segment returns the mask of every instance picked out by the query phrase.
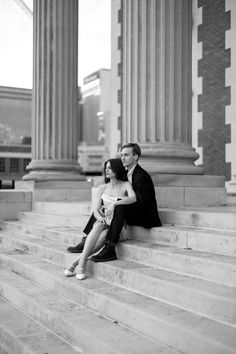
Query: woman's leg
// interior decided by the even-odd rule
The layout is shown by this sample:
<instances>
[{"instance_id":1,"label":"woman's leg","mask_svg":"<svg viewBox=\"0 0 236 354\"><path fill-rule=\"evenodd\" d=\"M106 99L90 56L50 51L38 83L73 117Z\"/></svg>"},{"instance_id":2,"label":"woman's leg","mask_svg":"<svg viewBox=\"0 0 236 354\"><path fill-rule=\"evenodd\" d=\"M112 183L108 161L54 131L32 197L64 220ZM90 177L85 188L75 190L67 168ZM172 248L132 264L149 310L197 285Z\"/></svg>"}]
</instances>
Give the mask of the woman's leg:
<instances>
[{"instance_id":1,"label":"woman's leg","mask_svg":"<svg viewBox=\"0 0 236 354\"><path fill-rule=\"evenodd\" d=\"M104 229L105 225L101 223L96 222L88 235L85 242L84 247L82 254L77 257L71 264L71 265L67 267L64 273L67 276L72 276L74 273L75 268L80 264L80 268L83 268L87 259L87 257L95 252L94 249L93 251L95 244L97 251L100 243L99 241L97 246L96 244L101 233ZM80 261L81 257L82 259L81 264Z\"/></svg>"},{"instance_id":2,"label":"woman's leg","mask_svg":"<svg viewBox=\"0 0 236 354\"><path fill-rule=\"evenodd\" d=\"M106 229L102 231L99 236L94 246L92 253L89 255L91 255L97 252L101 249L104 244L106 240L106 237L108 229Z\"/></svg>"},{"instance_id":3,"label":"woman's leg","mask_svg":"<svg viewBox=\"0 0 236 354\"><path fill-rule=\"evenodd\" d=\"M91 230L86 239L86 240L82 254L76 260L77 263L77 260L80 268L84 268L86 262L88 257L99 250L101 248L105 241L105 237L107 232L108 231L103 229L106 228L106 225L99 223L95 223L92 230Z\"/></svg>"}]
</instances>

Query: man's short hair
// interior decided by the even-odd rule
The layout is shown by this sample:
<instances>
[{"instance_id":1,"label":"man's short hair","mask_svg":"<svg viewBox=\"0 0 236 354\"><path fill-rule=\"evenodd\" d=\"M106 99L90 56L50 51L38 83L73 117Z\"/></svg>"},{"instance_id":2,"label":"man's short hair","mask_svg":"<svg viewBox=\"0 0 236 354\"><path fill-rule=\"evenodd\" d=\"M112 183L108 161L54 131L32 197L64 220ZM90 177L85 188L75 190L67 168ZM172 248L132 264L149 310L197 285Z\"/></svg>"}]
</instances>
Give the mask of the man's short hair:
<instances>
[{"instance_id":1,"label":"man's short hair","mask_svg":"<svg viewBox=\"0 0 236 354\"><path fill-rule=\"evenodd\" d=\"M141 150L140 146L136 143L126 143L128 144L124 144L121 148L121 152L124 148L132 148L132 151L133 155L138 155L139 158L141 155Z\"/></svg>"}]
</instances>

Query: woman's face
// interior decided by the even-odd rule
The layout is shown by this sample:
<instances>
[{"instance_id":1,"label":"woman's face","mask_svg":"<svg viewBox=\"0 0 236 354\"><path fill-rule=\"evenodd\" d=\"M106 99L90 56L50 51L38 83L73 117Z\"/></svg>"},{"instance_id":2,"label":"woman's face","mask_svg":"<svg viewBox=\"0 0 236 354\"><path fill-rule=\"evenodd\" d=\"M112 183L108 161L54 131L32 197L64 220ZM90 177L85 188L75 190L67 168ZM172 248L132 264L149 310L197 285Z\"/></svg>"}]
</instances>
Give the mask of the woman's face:
<instances>
[{"instance_id":1,"label":"woman's face","mask_svg":"<svg viewBox=\"0 0 236 354\"><path fill-rule=\"evenodd\" d=\"M108 161L105 168L105 174L106 178L110 178L109 179L116 177L115 173L112 171L111 165L109 161Z\"/></svg>"}]
</instances>

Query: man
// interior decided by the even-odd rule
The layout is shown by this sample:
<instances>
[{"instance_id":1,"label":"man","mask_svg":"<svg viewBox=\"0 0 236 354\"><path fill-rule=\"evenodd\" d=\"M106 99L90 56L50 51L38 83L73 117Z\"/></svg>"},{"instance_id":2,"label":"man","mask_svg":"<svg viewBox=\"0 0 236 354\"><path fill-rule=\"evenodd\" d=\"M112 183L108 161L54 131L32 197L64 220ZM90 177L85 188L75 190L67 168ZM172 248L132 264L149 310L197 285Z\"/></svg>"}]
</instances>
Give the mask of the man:
<instances>
[{"instance_id":1,"label":"man","mask_svg":"<svg viewBox=\"0 0 236 354\"><path fill-rule=\"evenodd\" d=\"M151 177L138 163L138 161L141 155L141 150L138 144L133 143L129 143L122 146L121 151L121 160L124 166L128 171L127 175L128 179L131 183L136 194L137 201L135 203L128 205L119 205L115 206L111 223L107 233L105 247L96 255L89 259L95 262L102 262L117 259L115 250L115 246L118 242L120 233L124 224L140 226L147 228L157 227L162 226L158 213L154 186ZM85 239L84 237L81 243L74 247L70 247L66 250L70 252L82 252Z\"/></svg>"}]
</instances>

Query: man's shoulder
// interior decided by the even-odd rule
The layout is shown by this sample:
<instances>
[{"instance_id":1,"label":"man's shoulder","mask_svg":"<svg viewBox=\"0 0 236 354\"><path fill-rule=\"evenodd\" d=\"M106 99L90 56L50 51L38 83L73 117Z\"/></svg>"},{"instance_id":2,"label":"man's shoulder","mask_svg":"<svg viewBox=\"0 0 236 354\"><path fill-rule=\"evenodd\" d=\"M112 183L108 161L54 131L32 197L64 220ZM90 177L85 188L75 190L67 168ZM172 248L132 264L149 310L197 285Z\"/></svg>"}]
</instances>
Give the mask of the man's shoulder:
<instances>
[{"instance_id":1,"label":"man's shoulder","mask_svg":"<svg viewBox=\"0 0 236 354\"><path fill-rule=\"evenodd\" d=\"M138 164L137 164L134 171L135 171L136 174L145 175L151 176L150 175L143 167L142 167Z\"/></svg>"},{"instance_id":2,"label":"man's shoulder","mask_svg":"<svg viewBox=\"0 0 236 354\"><path fill-rule=\"evenodd\" d=\"M147 179L151 179L151 177L149 173L142 167L138 164L137 164L134 171L133 176L133 178L137 180L138 179L143 178L147 180Z\"/></svg>"}]
</instances>

